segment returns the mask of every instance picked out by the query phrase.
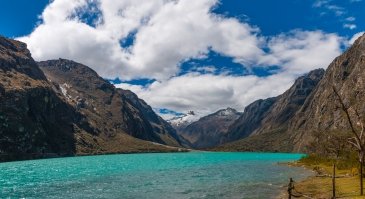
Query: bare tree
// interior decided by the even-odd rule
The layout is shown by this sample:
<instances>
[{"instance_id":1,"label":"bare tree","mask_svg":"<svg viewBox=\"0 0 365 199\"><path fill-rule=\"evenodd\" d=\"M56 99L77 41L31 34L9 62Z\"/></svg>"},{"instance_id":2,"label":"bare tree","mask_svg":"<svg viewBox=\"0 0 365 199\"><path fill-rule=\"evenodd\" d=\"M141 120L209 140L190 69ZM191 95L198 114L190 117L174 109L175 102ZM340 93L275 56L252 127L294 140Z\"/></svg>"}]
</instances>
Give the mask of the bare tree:
<instances>
[{"instance_id":1,"label":"bare tree","mask_svg":"<svg viewBox=\"0 0 365 199\"><path fill-rule=\"evenodd\" d=\"M307 148L309 151L325 157L330 157L334 159L338 159L344 155L345 155L348 150L349 150L348 143L348 138L352 135L347 132L338 130L333 130L329 131L312 131L312 135L313 139L308 145Z\"/></svg>"},{"instance_id":2,"label":"bare tree","mask_svg":"<svg viewBox=\"0 0 365 199\"><path fill-rule=\"evenodd\" d=\"M325 132L321 131L313 131L312 135L314 139L313 140L309 145L309 149L310 149L314 152L318 153L323 156L327 157L331 157L333 160L332 186L332 199L336 199L336 166L339 158L344 154L347 149L347 144L348 146L347 140L349 137L348 133L347 133L343 131L329 131Z\"/></svg>"},{"instance_id":3,"label":"bare tree","mask_svg":"<svg viewBox=\"0 0 365 199\"><path fill-rule=\"evenodd\" d=\"M363 195L363 169L365 150L364 127L364 123L359 114L358 111L350 106L346 106L341 96L334 86L333 85L333 90L339 101L342 109L344 112L346 116L346 118L349 123L351 131L353 137L349 138L348 141L350 144L354 146L358 154L359 167L360 173L360 195ZM355 118L351 116L351 112L353 112L355 116ZM360 127L361 128L356 128L355 124Z\"/></svg>"},{"instance_id":4,"label":"bare tree","mask_svg":"<svg viewBox=\"0 0 365 199\"><path fill-rule=\"evenodd\" d=\"M327 138L328 138L326 146L327 146L326 149L328 152L330 154L334 156L333 166L332 183L332 191L333 191L332 195L332 199L335 199L336 197L336 166L337 162L341 155L345 150L346 144L346 140L348 137L348 135L347 134L340 131L334 131L328 135Z\"/></svg>"}]
</instances>

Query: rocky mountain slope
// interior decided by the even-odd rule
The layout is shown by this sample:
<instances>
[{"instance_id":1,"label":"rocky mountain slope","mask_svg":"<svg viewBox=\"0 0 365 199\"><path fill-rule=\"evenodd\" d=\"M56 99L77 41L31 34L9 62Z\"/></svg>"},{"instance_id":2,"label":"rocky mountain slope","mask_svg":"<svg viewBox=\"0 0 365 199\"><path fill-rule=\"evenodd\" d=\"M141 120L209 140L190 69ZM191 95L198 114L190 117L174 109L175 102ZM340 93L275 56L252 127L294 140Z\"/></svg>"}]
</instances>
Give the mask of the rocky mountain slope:
<instances>
[{"instance_id":1,"label":"rocky mountain slope","mask_svg":"<svg viewBox=\"0 0 365 199\"><path fill-rule=\"evenodd\" d=\"M231 108L226 108L228 109L223 109L218 111L214 113L201 118L197 121L190 124L184 128L183 128L178 131L179 135L186 139L190 143L189 145L193 148L207 148L215 146L221 144L221 139L226 132L227 134L228 127L237 119L242 115L238 112L236 110Z\"/></svg>"},{"instance_id":2,"label":"rocky mountain slope","mask_svg":"<svg viewBox=\"0 0 365 199\"><path fill-rule=\"evenodd\" d=\"M79 154L153 151L174 151L178 149L146 141L132 137L133 136L149 140L172 145L179 145L176 136L169 126L165 128L166 123L148 122L149 118L142 113L148 111L140 109L127 96L127 91L117 90L111 85L101 79L96 78L96 73L84 67L79 67L76 71L82 74L83 78L70 78L70 82L56 83L64 78L61 71L68 72L76 63L70 65L64 64L55 75L52 82L47 81L53 77L50 72L47 77L32 58L24 43L0 37L0 160L5 160ZM106 102L107 106L116 108L103 110L102 102ZM163 131L156 130L155 124ZM94 88L96 92L89 92ZM121 119L117 123L115 119ZM79 90L71 88L81 88Z\"/></svg>"},{"instance_id":3,"label":"rocky mountain slope","mask_svg":"<svg viewBox=\"0 0 365 199\"><path fill-rule=\"evenodd\" d=\"M84 114L88 120L99 130L97 134L103 133L109 136L113 136L121 130L134 137L141 139L174 146L179 146L178 136L173 128L161 118L154 113L152 108L130 91L115 88L112 84L102 78L93 70L86 66L69 60L60 59L58 60L51 60L37 63L49 81L53 83L55 91L63 95L69 103L75 106L77 110Z\"/></svg>"},{"instance_id":4,"label":"rocky mountain slope","mask_svg":"<svg viewBox=\"0 0 365 199\"><path fill-rule=\"evenodd\" d=\"M252 103L245 108L243 114L228 127L227 131L221 139L221 143L226 143L238 140L247 137L251 134L262 125L262 120L268 115L269 111L272 106L277 100L277 98L269 98L264 100L260 99Z\"/></svg>"},{"instance_id":5,"label":"rocky mountain slope","mask_svg":"<svg viewBox=\"0 0 365 199\"><path fill-rule=\"evenodd\" d=\"M60 154L74 154L76 147L74 133L75 129L89 129L88 125L83 122L83 116L74 111L73 107L64 102L52 89L45 76L31 57L30 52L27 50L26 45L18 41L10 40L0 37L0 139L0 154L10 154L9 158L17 159L25 154L38 153L51 153L56 152ZM0 158L7 158L1 156Z\"/></svg>"},{"instance_id":6,"label":"rocky mountain slope","mask_svg":"<svg viewBox=\"0 0 365 199\"><path fill-rule=\"evenodd\" d=\"M276 101L260 122L256 129L247 132L241 131L249 137L223 145L217 148L217 150L232 150L245 151L249 150L272 151L287 151L304 152L308 149L306 147L312 139L313 131L321 132L325 133L334 130L349 131L349 125L344 113L340 106L338 99L334 91L335 88L345 103L350 109L352 118L365 118L365 104L363 100L365 96L365 35L363 35L344 53L335 59L329 66L325 72L317 70L297 80L293 87L282 95L278 97ZM235 125L245 129L244 125ZM237 134L238 132L233 130L231 133ZM241 124L245 124L243 120Z\"/></svg>"},{"instance_id":7,"label":"rocky mountain slope","mask_svg":"<svg viewBox=\"0 0 365 199\"><path fill-rule=\"evenodd\" d=\"M365 105L364 101L365 97L365 35L363 35L343 54L336 58L329 66L324 76L309 98L304 104L301 109L291 120L288 132L290 134L294 144L294 151L302 151L311 139L311 134L307 132L310 132L314 130L326 132L326 131L339 130L349 131L350 127L348 122L345 118L345 115L341 108L337 97L334 91L335 88L345 103L350 109L351 116L354 120L358 117L354 114L358 113L360 119L364 121L365 115Z\"/></svg>"},{"instance_id":8,"label":"rocky mountain slope","mask_svg":"<svg viewBox=\"0 0 365 199\"><path fill-rule=\"evenodd\" d=\"M317 69L297 79L292 87L281 95L277 97L256 101L246 107L244 114L230 126L229 130L224 138L223 137L224 142L234 142L221 147L223 148L237 150L251 150L260 151L264 150L277 151L291 151L293 147L292 140L289 139L290 136L287 132L289 126L289 122L302 107L305 102L309 97L323 76L325 71L322 69Z\"/></svg>"},{"instance_id":9,"label":"rocky mountain slope","mask_svg":"<svg viewBox=\"0 0 365 199\"><path fill-rule=\"evenodd\" d=\"M132 92L128 90L118 89L117 90L126 98L128 99L131 104L138 109L141 113L146 119L152 127L153 128L153 132L159 136L162 141L158 143L162 143L173 146L180 146L180 138L177 134L175 129L166 121L159 116L153 111L152 107L147 104L144 100L138 98L138 96Z\"/></svg>"}]
</instances>

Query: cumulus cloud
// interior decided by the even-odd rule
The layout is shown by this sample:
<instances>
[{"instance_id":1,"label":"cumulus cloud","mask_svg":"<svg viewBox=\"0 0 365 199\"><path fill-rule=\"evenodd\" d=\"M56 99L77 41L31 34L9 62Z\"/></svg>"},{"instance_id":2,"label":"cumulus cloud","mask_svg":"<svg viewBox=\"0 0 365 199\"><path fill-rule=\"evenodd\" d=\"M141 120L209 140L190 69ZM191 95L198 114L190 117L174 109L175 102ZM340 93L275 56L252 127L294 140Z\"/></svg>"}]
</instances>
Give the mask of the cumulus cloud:
<instances>
[{"instance_id":1,"label":"cumulus cloud","mask_svg":"<svg viewBox=\"0 0 365 199\"><path fill-rule=\"evenodd\" d=\"M146 100L155 108L166 108L181 112L187 112L187 110L193 110L201 116L226 107L232 107L242 111L244 106L259 98L265 98L277 95L283 92L293 82L293 77L285 75L279 74L261 78L253 75L247 76L231 76L206 74L202 75L196 74L186 74L186 75L175 77L163 82L155 82L147 87L125 84L119 84L115 86L134 91L137 95Z\"/></svg>"},{"instance_id":2,"label":"cumulus cloud","mask_svg":"<svg viewBox=\"0 0 365 199\"><path fill-rule=\"evenodd\" d=\"M60 57L67 58L79 61L92 67L103 76L108 77L139 78L143 77L161 79L175 75L179 70L179 64L185 60L203 56L210 49L227 56L233 57L242 63L251 63L264 54L260 47L261 40L255 35L259 30L234 18L224 18L212 13L211 9L217 4L218 0L201 0L197 1L183 0L177 1L155 0L148 1L134 0L113 1L109 0L95 1L79 0L75 1L65 0L55 0L45 9L42 15L43 22L29 35L18 39L27 43L35 59L39 60L52 59ZM99 20L95 23L89 24L82 18L83 14L89 12L91 3L96 6L99 11L95 17ZM133 45L124 48L119 45L121 41L131 35L135 36Z\"/></svg>"},{"instance_id":3,"label":"cumulus cloud","mask_svg":"<svg viewBox=\"0 0 365 199\"><path fill-rule=\"evenodd\" d=\"M304 31L296 30L286 34L281 34L269 40L268 47L270 50L268 57L272 64L281 66L283 71L284 72L296 75L304 73L317 68L326 68L329 63L337 56L341 53L341 46L345 41L344 39L336 34L328 34L321 31Z\"/></svg>"},{"instance_id":4,"label":"cumulus cloud","mask_svg":"<svg viewBox=\"0 0 365 199\"><path fill-rule=\"evenodd\" d=\"M181 112L192 110L202 114L209 113L228 106L241 110L254 100L278 95L291 86L296 77L313 69L321 67L326 68L330 61L341 52L341 47L346 41L340 36L320 31L310 31L294 30L288 33L267 37L261 35L259 28L237 19L214 14L211 10L220 2L216 0L199 0L195 1L187 0L125 0L121 1L109 0L54 0L46 8L41 16L42 21L31 34L18 39L27 43L34 58L38 60L56 59L60 57L74 60L90 66L105 78L114 78L118 77L124 80L139 78L157 79L154 83L144 86L119 83L118 87L131 90L135 92L155 108L160 109L166 108ZM229 57L246 68L278 66L275 74L265 77L259 77L254 75L234 76L225 73L217 74L214 66L199 66L180 76L175 76L180 73L182 63L190 59L204 59L211 50L223 56ZM328 1L321 1L317 7L328 5ZM120 45L128 39L129 45Z\"/></svg>"},{"instance_id":5,"label":"cumulus cloud","mask_svg":"<svg viewBox=\"0 0 365 199\"><path fill-rule=\"evenodd\" d=\"M238 76L190 73L182 76L174 77L162 82L157 81L147 86L140 86L123 83L115 86L122 88L132 90L154 107L158 109L165 108L182 112L186 112L189 110L194 110L200 115L204 115L215 111L225 107L232 107L243 112L244 107L251 103L255 100L279 95L289 88L298 76L309 71L320 67L325 68L335 57L341 53L341 49L344 39L334 34L327 34L320 31L301 31L297 30L287 34L282 34L272 38L268 42L268 47L270 51L262 61L266 63L281 65L280 72L266 77L259 77L254 75Z\"/></svg>"}]
</instances>

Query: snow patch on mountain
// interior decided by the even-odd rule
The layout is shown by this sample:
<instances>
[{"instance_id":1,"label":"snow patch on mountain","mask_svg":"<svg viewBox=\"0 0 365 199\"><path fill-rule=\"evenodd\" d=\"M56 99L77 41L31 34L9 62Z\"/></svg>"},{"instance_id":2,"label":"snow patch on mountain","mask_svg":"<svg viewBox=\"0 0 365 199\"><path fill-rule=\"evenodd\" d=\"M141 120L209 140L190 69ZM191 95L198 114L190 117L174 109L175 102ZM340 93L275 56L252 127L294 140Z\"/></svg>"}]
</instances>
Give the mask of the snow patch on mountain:
<instances>
[{"instance_id":1,"label":"snow patch on mountain","mask_svg":"<svg viewBox=\"0 0 365 199\"><path fill-rule=\"evenodd\" d=\"M190 124L198 120L199 120L200 116L199 116L193 111L189 111L189 112L180 116L176 116L172 118L167 120L174 128L184 128Z\"/></svg>"},{"instance_id":2,"label":"snow patch on mountain","mask_svg":"<svg viewBox=\"0 0 365 199\"><path fill-rule=\"evenodd\" d=\"M217 112L216 115L221 116L229 116L236 115L238 113L235 109L231 108L225 108L227 109L223 109Z\"/></svg>"}]
</instances>

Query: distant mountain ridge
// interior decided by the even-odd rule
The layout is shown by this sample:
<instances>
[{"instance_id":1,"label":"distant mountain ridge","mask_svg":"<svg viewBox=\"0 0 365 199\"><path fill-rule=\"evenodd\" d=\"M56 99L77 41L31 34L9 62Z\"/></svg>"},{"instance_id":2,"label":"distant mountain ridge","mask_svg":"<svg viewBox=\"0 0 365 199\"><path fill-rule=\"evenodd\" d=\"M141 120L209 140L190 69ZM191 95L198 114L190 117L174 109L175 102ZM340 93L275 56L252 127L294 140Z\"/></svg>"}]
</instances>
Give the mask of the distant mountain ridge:
<instances>
[{"instance_id":1,"label":"distant mountain ridge","mask_svg":"<svg viewBox=\"0 0 365 199\"><path fill-rule=\"evenodd\" d=\"M270 98L263 100L258 100L252 103L245 108L243 114L229 126L226 133L221 139L221 143L226 143L238 140L249 136L258 128L262 125L262 121L269 113L269 111L272 106L278 99L274 97L275 98Z\"/></svg>"},{"instance_id":2,"label":"distant mountain ridge","mask_svg":"<svg viewBox=\"0 0 365 199\"><path fill-rule=\"evenodd\" d=\"M172 127L178 131L185 128L186 127L190 124L198 120L199 120L200 117L197 115L196 115L194 111L189 111L185 114L179 115L167 120L168 123L172 125Z\"/></svg>"},{"instance_id":3,"label":"distant mountain ridge","mask_svg":"<svg viewBox=\"0 0 365 199\"><path fill-rule=\"evenodd\" d=\"M237 119L242 115L234 109L230 108L225 108L227 109L222 109L214 113L201 118L196 121L191 123L183 128L179 128L178 133L179 135L189 142L189 146L193 148L207 148L215 146L221 144L221 139L227 132L229 126Z\"/></svg>"},{"instance_id":4,"label":"distant mountain ridge","mask_svg":"<svg viewBox=\"0 0 365 199\"><path fill-rule=\"evenodd\" d=\"M288 90L279 96L266 99L262 99L255 101L247 106L242 114L231 108L223 109L217 112L206 116L182 128L177 128L178 134L189 142L189 146L193 148L207 148L216 147L216 150L224 150L228 151L232 150L245 151L290 151L294 150L294 142L287 131L289 128L289 122L296 114L300 110L323 77L325 72L324 69L316 69L298 78ZM221 114L223 113L231 113L229 114Z\"/></svg>"}]
</instances>

